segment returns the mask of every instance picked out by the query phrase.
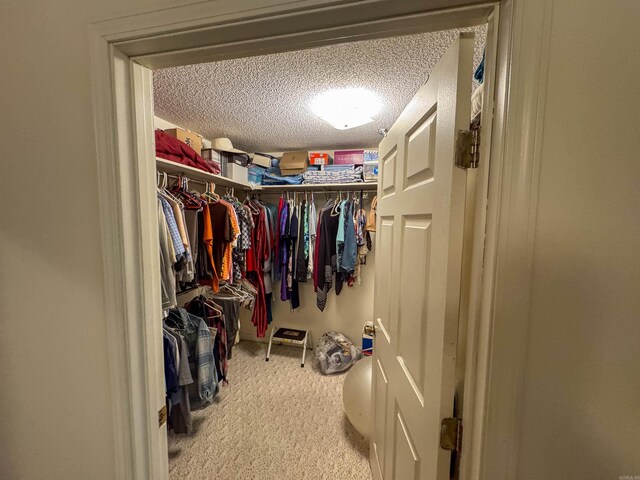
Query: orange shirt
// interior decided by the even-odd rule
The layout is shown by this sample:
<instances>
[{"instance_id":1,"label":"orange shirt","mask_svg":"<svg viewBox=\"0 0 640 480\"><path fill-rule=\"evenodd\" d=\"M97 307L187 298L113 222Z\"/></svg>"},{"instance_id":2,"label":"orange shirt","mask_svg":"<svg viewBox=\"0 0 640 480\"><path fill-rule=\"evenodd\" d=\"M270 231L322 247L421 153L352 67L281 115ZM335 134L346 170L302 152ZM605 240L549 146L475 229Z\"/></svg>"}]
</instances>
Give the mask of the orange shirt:
<instances>
[{"instance_id":1,"label":"orange shirt","mask_svg":"<svg viewBox=\"0 0 640 480\"><path fill-rule=\"evenodd\" d=\"M219 281L213 258L213 235L210 214L208 205L203 205L203 230L202 239L206 246L208 256L213 272L213 277L211 281L211 286L214 292L219 292ZM205 279L201 279L201 283L208 284L209 282Z\"/></svg>"},{"instance_id":2,"label":"orange shirt","mask_svg":"<svg viewBox=\"0 0 640 480\"><path fill-rule=\"evenodd\" d=\"M223 259L220 278L231 282L234 280L231 278L232 272L231 273L232 264L232 252L233 246L231 241L226 246ZM221 200L219 201L226 207L227 207L231 222L233 233L234 242L240 233L240 230L235 211L232 205L225 201Z\"/></svg>"}]
</instances>

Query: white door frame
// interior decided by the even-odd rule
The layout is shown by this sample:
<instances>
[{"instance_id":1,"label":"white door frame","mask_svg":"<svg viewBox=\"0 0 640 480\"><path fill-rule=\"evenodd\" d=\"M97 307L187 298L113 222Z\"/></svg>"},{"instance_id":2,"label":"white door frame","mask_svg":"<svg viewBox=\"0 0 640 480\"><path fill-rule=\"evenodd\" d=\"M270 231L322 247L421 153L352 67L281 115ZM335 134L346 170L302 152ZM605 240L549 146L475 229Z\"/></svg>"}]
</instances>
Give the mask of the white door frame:
<instances>
[{"instance_id":1,"label":"white door frame","mask_svg":"<svg viewBox=\"0 0 640 480\"><path fill-rule=\"evenodd\" d=\"M496 43L495 82L491 81L492 68L488 68L488 106L494 101L492 141L484 141L484 154L491 152L490 168L479 171L479 204L475 222L477 232L486 231L486 237L475 235L470 283L464 416L465 424L461 478L515 479L518 427L517 416L522 389L529 311L528 306L544 99L552 0L513 0L469 6L470 0L396 0L294 0L277 2L266 0L220 0L133 14L90 25L101 222L105 276L105 306L111 379L117 479L167 479L165 435L158 435L158 411L162 403L162 352L158 343L146 340L160 336L159 270L153 164L147 160L153 157L151 75L147 69L299 49L341 42L469 26L491 17L490 30L500 25ZM485 129L491 114L485 109L482 122ZM493 65L489 52L486 64Z\"/></svg>"}]
</instances>

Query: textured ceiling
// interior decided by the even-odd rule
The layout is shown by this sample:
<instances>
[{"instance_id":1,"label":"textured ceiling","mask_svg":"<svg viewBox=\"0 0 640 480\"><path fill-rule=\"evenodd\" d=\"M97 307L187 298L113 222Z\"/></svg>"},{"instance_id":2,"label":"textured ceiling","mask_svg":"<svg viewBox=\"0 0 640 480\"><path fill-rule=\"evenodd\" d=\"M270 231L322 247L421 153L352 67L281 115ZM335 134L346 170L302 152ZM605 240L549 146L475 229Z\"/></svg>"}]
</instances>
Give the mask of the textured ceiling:
<instances>
[{"instance_id":1,"label":"textured ceiling","mask_svg":"<svg viewBox=\"0 0 640 480\"><path fill-rule=\"evenodd\" d=\"M458 30L447 31L335 45L305 50L158 70L154 74L155 115L168 121L201 134L206 138L229 137L235 147L247 151L282 151L323 147L327 148L374 147L380 142L379 129L390 127L455 38ZM370 89L380 97L383 107L372 123L340 132L313 115L309 109L310 101L320 92L343 87L360 87ZM469 29L476 32L474 67L480 62L485 41L485 27Z\"/></svg>"}]
</instances>

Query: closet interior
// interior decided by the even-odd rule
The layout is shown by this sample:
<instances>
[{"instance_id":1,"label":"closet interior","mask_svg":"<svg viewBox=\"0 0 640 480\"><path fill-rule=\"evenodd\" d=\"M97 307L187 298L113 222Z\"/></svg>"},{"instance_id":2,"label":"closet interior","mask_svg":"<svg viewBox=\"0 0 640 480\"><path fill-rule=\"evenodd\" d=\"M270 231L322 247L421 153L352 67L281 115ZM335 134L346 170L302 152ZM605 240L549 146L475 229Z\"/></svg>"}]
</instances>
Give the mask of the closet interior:
<instances>
[{"instance_id":1,"label":"closet interior","mask_svg":"<svg viewBox=\"0 0 640 480\"><path fill-rule=\"evenodd\" d=\"M326 331L341 332L357 347L366 349L362 326L373 317L374 276L388 274L375 269L376 200L379 190L377 145L458 32L450 31L370 41L161 70L154 72L155 130L158 227L163 311L163 345L169 436L171 478L182 478L184 465L171 469L184 456L182 435L201 443L211 440L201 434L203 418L225 417L225 390L237 388L234 365L240 342L255 342L243 348L277 379L283 362L295 357L301 383L321 374L310 362L310 350L304 370L298 364L298 353L273 352L267 364L267 343L282 330L306 332L306 347L311 349ZM321 95L324 91L345 92L352 97L364 92L375 92L377 99L364 98L364 102L380 102L371 113L354 111L336 124L329 98ZM360 467L367 463L366 442L346 427L341 433L359 445ZM476 27L475 67L482 66L485 28ZM272 408L271 416L285 414L272 407L266 390L257 408ZM475 120L478 125L481 88L474 89ZM243 428L260 430L261 426L244 424L241 419L225 418L225 422L239 421ZM477 68L475 88L481 86L481 74ZM370 478L360 473L340 478ZM220 478L248 478L227 473Z\"/></svg>"}]
</instances>

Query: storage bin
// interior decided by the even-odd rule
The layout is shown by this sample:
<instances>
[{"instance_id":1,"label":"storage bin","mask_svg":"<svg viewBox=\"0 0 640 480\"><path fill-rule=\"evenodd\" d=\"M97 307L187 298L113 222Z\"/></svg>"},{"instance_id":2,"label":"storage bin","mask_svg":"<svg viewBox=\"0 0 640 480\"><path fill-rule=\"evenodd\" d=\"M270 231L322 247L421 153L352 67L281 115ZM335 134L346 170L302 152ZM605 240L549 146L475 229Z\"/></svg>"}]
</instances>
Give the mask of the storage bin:
<instances>
[{"instance_id":1,"label":"storage bin","mask_svg":"<svg viewBox=\"0 0 640 480\"><path fill-rule=\"evenodd\" d=\"M365 182L377 182L378 178L378 161L367 161L369 162L364 162L363 167L363 177Z\"/></svg>"},{"instance_id":2,"label":"storage bin","mask_svg":"<svg viewBox=\"0 0 640 480\"><path fill-rule=\"evenodd\" d=\"M378 150L364 150L364 162L378 161Z\"/></svg>"},{"instance_id":3,"label":"storage bin","mask_svg":"<svg viewBox=\"0 0 640 480\"><path fill-rule=\"evenodd\" d=\"M216 151L211 148L203 148L201 151L201 156L208 164L217 166L220 171L222 171L222 169L220 153Z\"/></svg>"},{"instance_id":4,"label":"storage bin","mask_svg":"<svg viewBox=\"0 0 640 480\"><path fill-rule=\"evenodd\" d=\"M331 162L331 157L328 153L312 152L309 155L309 163L312 165L329 165Z\"/></svg>"},{"instance_id":5,"label":"storage bin","mask_svg":"<svg viewBox=\"0 0 640 480\"><path fill-rule=\"evenodd\" d=\"M248 181L252 183L260 185L267 169L255 164L251 164L248 168Z\"/></svg>"},{"instance_id":6,"label":"storage bin","mask_svg":"<svg viewBox=\"0 0 640 480\"><path fill-rule=\"evenodd\" d=\"M226 173L227 174L223 175L232 180L246 184L248 183L248 167L240 165L236 163L227 163Z\"/></svg>"},{"instance_id":7,"label":"storage bin","mask_svg":"<svg viewBox=\"0 0 640 480\"><path fill-rule=\"evenodd\" d=\"M364 161L364 150L345 150L341 151L334 151L334 164L362 165Z\"/></svg>"},{"instance_id":8,"label":"storage bin","mask_svg":"<svg viewBox=\"0 0 640 480\"><path fill-rule=\"evenodd\" d=\"M228 164L233 163L245 167L249 164L249 155L245 154L232 152L220 151L219 154L223 164Z\"/></svg>"}]
</instances>

